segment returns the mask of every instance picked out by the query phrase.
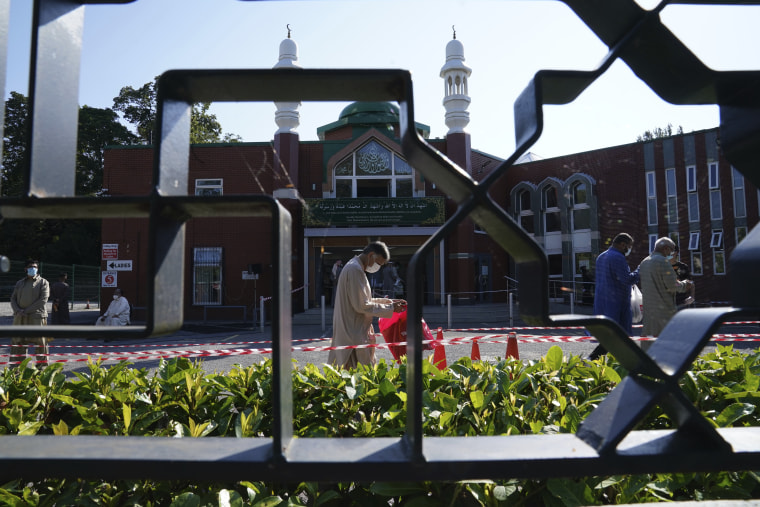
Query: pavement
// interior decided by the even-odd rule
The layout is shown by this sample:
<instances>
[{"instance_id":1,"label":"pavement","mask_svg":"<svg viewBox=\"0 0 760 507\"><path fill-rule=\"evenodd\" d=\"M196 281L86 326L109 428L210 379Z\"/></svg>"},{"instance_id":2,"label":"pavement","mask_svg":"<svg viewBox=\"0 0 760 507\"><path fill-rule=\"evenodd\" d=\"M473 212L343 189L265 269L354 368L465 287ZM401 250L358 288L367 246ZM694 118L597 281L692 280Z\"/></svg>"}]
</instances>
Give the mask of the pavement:
<instances>
[{"instance_id":1,"label":"pavement","mask_svg":"<svg viewBox=\"0 0 760 507\"><path fill-rule=\"evenodd\" d=\"M89 357L99 357L104 361L117 361L126 359L141 367L156 368L160 356L188 355L203 358L203 368L209 371L226 371L238 364L247 365L267 358L272 346L271 326L267 323L262 330L258 323L237 321L188 321L178 330L169 334L142 339L121 339L110 342L70 338L54 340L50 347L51 360L64 362L66 370L80 370L86 367L83 363ZM511 317L507 303L478 303L469 305L427 306L423 307L423 317L435 335L440 327L445 340L464 339L461 343L448 343L445 348L449 364L464 356L470 357L473 350L471 339L476 336L482 360L495 361L507 356L507 328L514 328L518 335L518 354L522 360L537 360L544 356L552 346L560 346L565 354L586 357L597 344L583 329L561 328L526 328L517 307L513 308ZM292 316L293 357L298 364L322 364L326 362L332 333L332 308L314 308ZM75 303L71 313L71 324L93 325L101 311L93 305ZM550 314L592 314L591 308L587 306L550 303ZM760 325L753 324L745 326L725 326L717 332L726 333L752 333L760 335ZM0 303L0 326L13 324L9 303ZM387 348L378 347L376 357L392 361L392 356ZM735 344L737 348L758 348L756 341ZM8 354L8 344L0 347L0 362L4 360L1 354ZM428 351L424 351L424 357L433 354Z\"/></svg>"}]
</instances>

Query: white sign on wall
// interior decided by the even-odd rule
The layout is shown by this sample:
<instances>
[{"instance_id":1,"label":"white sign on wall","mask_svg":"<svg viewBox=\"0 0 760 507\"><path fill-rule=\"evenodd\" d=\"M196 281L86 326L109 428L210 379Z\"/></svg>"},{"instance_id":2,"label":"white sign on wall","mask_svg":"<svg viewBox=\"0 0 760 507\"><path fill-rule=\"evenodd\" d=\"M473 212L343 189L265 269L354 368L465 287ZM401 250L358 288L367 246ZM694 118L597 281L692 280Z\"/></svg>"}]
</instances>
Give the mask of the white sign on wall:
<instances>
[{"instance_id":1,"label":"white sign on wall","mask_svg":"<svg viewBox=\"0 0 760 507\"><path fill-rule=\"evenodd\" d=\"M110 271L132 271L132 260L112 260L106 262L107 269Z\"/></svg>"},{"instance_id":2,"label":"white sign on wall","mask_svg":"<svg viewBox=\"0 0 760 507\"><path fill-rule=\"evenodd\" d=\"M118 272L113 271L104 271L101 273L102 277L102 282L101 287L117 287Z\"/></svg>"}]
</instances>

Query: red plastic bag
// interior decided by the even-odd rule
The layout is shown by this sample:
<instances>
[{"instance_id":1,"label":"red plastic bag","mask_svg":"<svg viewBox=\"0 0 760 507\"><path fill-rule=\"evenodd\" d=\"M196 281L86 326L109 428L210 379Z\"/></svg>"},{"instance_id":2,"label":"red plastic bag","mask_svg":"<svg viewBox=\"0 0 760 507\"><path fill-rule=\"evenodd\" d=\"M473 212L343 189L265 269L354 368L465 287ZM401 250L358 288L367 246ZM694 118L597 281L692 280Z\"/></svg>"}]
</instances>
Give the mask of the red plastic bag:
<instances>
[{"instance_id":1,"label":"red plastic bag","mask_svg":"<svg viewBox=\"0 0 760 507\"><path fill-rule=\"evenodd\" d=\"M379 329L385 340L388 344L403 342L407 342L407 311L396 313L390 318L378 318ZM406 355L406 345L390 345L389 349L395 360L400 362L400 357ZM422 320L423 340L434 340L432 333L423 318ZM431 343L423 344L423 350L432 350L435 345Z\"/></svg>"}]
</instances>

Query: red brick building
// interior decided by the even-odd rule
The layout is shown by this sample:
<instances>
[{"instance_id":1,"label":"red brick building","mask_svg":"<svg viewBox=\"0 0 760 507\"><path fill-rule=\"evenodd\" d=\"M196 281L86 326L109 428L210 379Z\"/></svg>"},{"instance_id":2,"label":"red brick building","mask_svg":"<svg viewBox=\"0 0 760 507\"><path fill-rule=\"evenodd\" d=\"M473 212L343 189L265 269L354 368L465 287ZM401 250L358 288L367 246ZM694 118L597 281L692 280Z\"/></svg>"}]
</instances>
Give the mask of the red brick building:
<instances>
[{"instance_id":1,"label":"red brick building","mask_svg":"<svg viewBox=\"0 0 760 507\"><path fill-rule=\"evenodd\" d=\"M758 191L721 156L717 129L548 159L526 161L509 170L489 193L543 246L549 259L553 296L565 298L568 292L558 289L579 283L581 265L593 270L594 261L618 232L629 232L637 241L630 259L632 269L649 253L656 237L670 235L681 247L682 260L693 267L699 304L729 299L726 263L732 249L758 220ZM354 103L342 109L336 121L318 129L319 141L301 141L296 130L299 124L298 103L276 103L275 123L279 126L271 142L191 146L188 195L273 194L293 216L292 270L295 311L320 305L323 295L329 304L332 288L328 273L337 258L346 262L372 239L386 241L403 280L409 258L453 212L456 206L406 162L399 144L398 107L389 103ZM243 307L249 317L261 298L271 296L271 246L267 220L251 218L206 218L187 221L186 234L185 315L186 319L239 317ZM426 304L442 303L449 293L457 303L505 299L514 274L508 255L468 220L427 259L424 286ZM463 130L469 122L467 84L470 73L459 41L453 40L446 46L447 60L440 73L445 82L446 137L427 141L479 181L503 159L471 149L470 135ZM147 253L147 219L103 219L102 242L117 247L119 259L132 260L132 271L116 271L117 283L136 307L144 306ZM153 147L112 148L106 152L104 182L108 196L143 195L152 191ZM297 48L288 38L281 45L279 67L296 66ZM369 279L382 293L382 271ZM430 129L419 123L416 130L427 139ZM109 298L111 287L102 289Z\"/></svg>"}]
</instances>

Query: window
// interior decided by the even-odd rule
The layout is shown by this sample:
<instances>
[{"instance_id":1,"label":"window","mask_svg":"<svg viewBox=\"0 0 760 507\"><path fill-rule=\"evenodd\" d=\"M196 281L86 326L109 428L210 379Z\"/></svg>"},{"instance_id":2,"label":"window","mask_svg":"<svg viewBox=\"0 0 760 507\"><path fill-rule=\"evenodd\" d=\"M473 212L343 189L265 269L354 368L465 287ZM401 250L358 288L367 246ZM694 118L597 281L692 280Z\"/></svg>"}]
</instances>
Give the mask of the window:
<instances>
[{"instance_id":1,"label":"window","mask_svg":"<svg viewBox=\"0 0 760 507\"><path fill-rule=\"evenodd\" d=\"M583 182L577 182L572 185L571 193L572 203L572 216L573 222L572 226L574 231L591 229L591 221L590 208L588 204L588 199L587 184Z\"/></svg>"},{"instance_id":2,"label":"window","mask_svg":"<svg viewBox=\"0 0 760 507\"><path fill-rule=\"evenodd\" d=\"M723 250L723 232L719 230L714 230L712 233L710 246L713 250L713 264L714 274L721 275L726 273L725 257L725 253Z\"/></svg>"},{"instance_id":3,"label":"window","mask_svg":"<svg viewBox=\"0 0 760 507\"><path fill-rule=\"evenodd\" d=\"M702 257L701 252L695 251L691 251L691 269L692 275L702 275Z\"/></svg>"},{"instance_id":4,"label":"window","mask_svg":"<svg viewBox=\"0 0 760 507\"><path fill-rule=\"evenodd\" d=\"M558 206L557 188L549 186L544 189L542 193L544 212L544 233L561 232L560 210Z\"/></svg>"},{"instance_id":5,"label":"window","mask_svg":"<svg viewBox=\"0 0 760 507\"><path fill-rule=\"evenodd\" d=\"M710 190L710 198L711 220L722 220L722 201L721 197L720 190Z\"/></svg>"},{"instance_id":6,"label":"window","mask_svg":"<svg viewBox=\"0 0 760 507\"><path fill-rule=\"evenodd\" d=\"M413 170L406 161L376 141L372 140L334 166L335 188L335 196L339 198L389 197L413 197Z\"/></svg>"},{"instance_id":7,"label":"window","mask_svg":"<svg viewBox=\"0 0 760 507\"><path fill-rule=\"evenodd\" d=\"M656 240L657 242L658 236L655 234L649 234L648 239L649 237L649 252L650 254L654 251Z\"/></svg>"},{"instance_id":8,"label":"window","mask_svg":"<svg viewBox=\"0 0 760 507\"><path fill-rule=\"evenodd\" d=\"M222 305L222 247L203 247L194 249L193 280L194 287L193 298L193 304L200 305Z\"/></svg>"},{"instance_id":9,"label":"window","mask_svg":"<svg viewBox=\"0 0 760 507\"><path fill-rule=\"evenodd\" d=\"M708 164L709 174L709 189L719 189L719 179L718 164L715 162Z\"/></svg>"},{"instance_id":10,"label":"window","mask_svg":"<svg viewBox=\"0 0 760 507\"><path fill-rule=\"evenodd\" d=\"M665 173L666 177L667 210L667 217L668 223L674 224L678 223L678 211L676 191L676 172L674 168L667 169Z\"/></svg>"},{"instance_id":11,"label":"window","mask_svg":"<svg viewBox=\"0 0 760 507\"><path fill-rule=\"evenodd\" d=\"M646 172L647 211L648 217L648 225L657 225L658 221L656 192L655 173L653 172Z\"/></svg>"},{"instance_id":12,"label":"window","mask_svg":"<svg viewBox=\"0 0 760 507\"><path fill-rule=\"evenodd\" d=\"M697 192L696 170L696 166L686 166L686 174L687 192Z\"/></svg>"},{"instance_id":13,"label":"window","mask_svg":"<svg viewBox=\"0 0 760 507\"><path fill-rule=\"evenodd\" d=\"M714 264L714 275L725 275L726 273L725 259L725 255L724 251L720 250L713 250Z\"/></svg>"},{"instance_id":14,"label":"window","mask_svg":"<svg viewBox=\"0 0 760 507\"><path fill-rule=\"evenodd\" d=\"M742 174L734 168L732 167L733 190L734 206L734 216L737 218L746 217L746 205L744 187L744 178Z\"/></svg>"},{"instance_id":15,"label":"window","mask_svg":"<svg viewBox=\"0 0 760 507\"><path fill-rule=\"evenodd\" d=\"M739 226L735 228L735 236L737 246L746 236L747 234L747 227L745 226Z\"/></svg>"},{"instance_id":16,"label":"window","mask_svg":"<svg viewBox=\"0 0 760 507\"><path fill-rule=\"evenodd\" d=\"M679 234L676 232L670 232L668 236L674 243L680 250L680 241Z\"/></svg>"},{"instance_id":17,"label":"window","mask_svg":"<svg viewBox=\"0 0 760 507\"><path fill-rule=\"evenodd\" d=\"M699 222L699 202L697 190L696 170L696 166L688 166L686 169L687 193L688 207L688 218L689 222Z\"/></svg>"},{"instance_id":18,"label":"window","mask_svg":"<svg viewBox=\"0 0 760 507\"><path fill-rule=\"evenodd\" d=\"M700 250L700 232L691 232L689 238L689 244L688 249L691 250Z\"/></svg>"},{"instance_id":19,"label":"window","mask_svg":"<svg viewBox=\"0 0 760 507\"><path fill-rule=\"evenodd\" d=\"M223 195L223 179L195 179L195 196L219 196Z\"/></svg>"},{"instance_id":20,"label":"window","mask_svg":"<svg viewBox=\"0 0 760 507\"><path fill-rule=\"evenodd\" d=\"M517 211L519 218L519 225L527 232L534 235L534 214L532 209L531 196L531 192L528 190L523 190L519 192L517 202Z\"/></svg>"},{"instance_id":21,"label":"window","mask_svg":"<svg viewBox=\"0 0 760 507\"><path fill-rule=\"evenodd\" d=\"M713 231L712 234L710 247L716 249L723 249L723 231Z\"/></svg>"}]
</instances>

